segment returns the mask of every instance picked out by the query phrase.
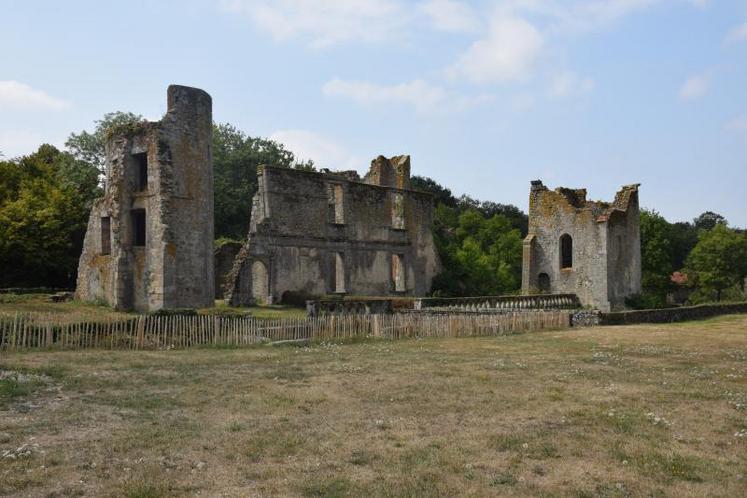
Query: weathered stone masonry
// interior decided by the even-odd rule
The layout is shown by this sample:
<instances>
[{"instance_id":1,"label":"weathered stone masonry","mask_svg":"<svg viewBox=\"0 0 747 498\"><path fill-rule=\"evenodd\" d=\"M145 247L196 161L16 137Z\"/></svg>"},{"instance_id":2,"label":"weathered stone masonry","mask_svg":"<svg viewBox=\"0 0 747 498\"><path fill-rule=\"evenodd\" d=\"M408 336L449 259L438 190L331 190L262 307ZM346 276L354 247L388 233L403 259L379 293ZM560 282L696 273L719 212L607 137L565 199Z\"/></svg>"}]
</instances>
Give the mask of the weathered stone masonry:
<instances>
[{"instance_id":1,"label":"weathered stone masonry","mask_svg":"<svg viewBox=\"0 0 747 498\"><path fill-rule=\"evenodd\" d=\"M617 193L613 203L586 200L586 190L561 188L551 191L539 181L532 181L529 209L529 232L523 244L522 293L527 294L542 292L576 294L583 305L606 311L623 308L626 297L641 292L641 264L638 185L625 186Z\"/></svg>"},{"instance_id":2,"label":"weathered stone masonry","mask_svg":"<svg viewBox=\"0 0 747 498\"><path fill-rule=\"evenodd\" d=\"M404 295L421 296L427 293L440 265L432 237L433 198L430 194L410 190L410 156L399 156L389 159L379 156L372 163L369 173L362 181L355 172L319 173L265 166L258 170L258 192L254 198L247 242L238 255L228 279L226 298L233 305L279 302L285 293L290 291L319 296L332 294L366 296Z\"/></svg>"},{"instance_id":3,"label":"weathered stone masonry","mask_svg":"<svg viewBox=\"0 0 747 498\"><path fill-rule=\"evenodd\" d=\"M119 309L146 311L167 308L212 306L214 302L213 269L213 170L211 150L212 132L212 105L210 96L202 90L173 85L168 88L168 110L162 120L114 129L106 144L106 184L104 196L96 200L92 209L78 270L77 297L89 301L103 301Z\"/></svg>"}]
</instances>

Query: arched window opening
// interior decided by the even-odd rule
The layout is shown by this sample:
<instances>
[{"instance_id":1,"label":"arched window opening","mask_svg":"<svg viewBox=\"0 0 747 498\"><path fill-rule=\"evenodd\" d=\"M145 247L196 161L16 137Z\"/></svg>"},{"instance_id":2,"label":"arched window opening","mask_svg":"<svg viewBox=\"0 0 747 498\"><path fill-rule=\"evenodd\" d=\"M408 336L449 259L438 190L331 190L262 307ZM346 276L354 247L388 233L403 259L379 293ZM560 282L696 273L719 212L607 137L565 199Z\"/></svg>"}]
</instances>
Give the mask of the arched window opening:
<instances>
[{"instance_id":1,"label":"arched window opening","mask_svg":"<svg viewBox=\"0 0 747 498\"><path fill-rule=\"evenodd\" d=\"M567 234L565 234L560 237L561 269L573 268L573 242L571 236Z\"/></svg>"}]
</instances>

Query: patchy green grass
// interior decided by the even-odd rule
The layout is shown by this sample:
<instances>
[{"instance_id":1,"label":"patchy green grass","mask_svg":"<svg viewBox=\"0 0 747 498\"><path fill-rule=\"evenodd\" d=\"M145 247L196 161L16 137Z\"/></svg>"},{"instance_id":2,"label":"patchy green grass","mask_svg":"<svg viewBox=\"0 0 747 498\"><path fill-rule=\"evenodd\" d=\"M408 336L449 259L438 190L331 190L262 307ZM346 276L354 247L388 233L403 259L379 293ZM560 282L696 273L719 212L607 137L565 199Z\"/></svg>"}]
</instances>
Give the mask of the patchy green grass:
<instances>
[{"instance_id":1,"label":"patchy green grass","mask_svg":"<svg viewBox=\"0 0 747 498\"><path fill-rule=\"evenodd\" d=\"M155 498L178 496L297 496L308 497L553 496L586 497L661 496L745 496L747 485L747 315L680 324L579 329L490 338L370 341L348 344L317 343L308 347L205 349L186 351L119 351L3 353L0 359L0 456L0 496L105 496Z\"/></svg>"},{"instance_id":2,"label":"patchy green grass","mask_svg":"<svg viewBox=\"0 0 747 498\"><path fill-rule=\"evenodd\" d=\"M62 316L67 315L74 315L85 314L86 316L98 318L117 317L127 316L127 313L116 312L104 305L72 301L60 303L49 302L49 294L0 294L0 313L45 313L58 314Z\"/></svg>"},{"instance_id":3,"label":"patchy green grass","mask_svg":"<svg viewBox=\"0 0 747 498\"><path fill-rule=\"evenodd\" d=\"M265 319L288 318L306 318L306 308L281 305L254 306L250 307L232 307L228 306L221 300L216 300L215 306L211 308L203 308L198 311L202 314L234 315L249 314L254 318Z\"/></svg>"},{"instance_id":4,"label":"patchy green grass","mask_svg":"<svg viewBox=\"0 0 747 498\"><path fill-rule=\"evenodd\" d=\"M62 316L66 315L81 314L96 318L119 317L127 317L130 313L117 312L105 305L73 301L61 303L53 303L48 300L50 294L0 294L0 313L50 313ZM217 300L214 307L198 309L201 314L233 315L250 314L255 318L266 319L289 318L306 318L306 308L281 305L256 306L239 308L226 306L222 300Z\"/></svg>"}]
</instances>

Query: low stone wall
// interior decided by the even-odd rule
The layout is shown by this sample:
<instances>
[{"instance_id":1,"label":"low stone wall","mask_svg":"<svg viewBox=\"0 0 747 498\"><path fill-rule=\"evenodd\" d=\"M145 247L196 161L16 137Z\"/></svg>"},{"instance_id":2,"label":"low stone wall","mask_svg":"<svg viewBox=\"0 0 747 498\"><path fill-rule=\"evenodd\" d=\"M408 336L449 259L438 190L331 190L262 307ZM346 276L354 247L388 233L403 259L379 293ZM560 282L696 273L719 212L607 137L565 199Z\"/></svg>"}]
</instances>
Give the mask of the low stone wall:
<instances>
[{"instance_id":1,"label":"low stone wall","mask_svg":"<svg viewBox=\"0 0 747 498\"><path fill-rule=\"evenodd\" d=\"M52 294L62 292L74 292L76 289L64 288L36 287L14 287L12 288L0 288L0 294Z\"/></svg>"},{"instance_id":2,"label":"low stone wall","mask_svg":"<svg viewBox=\"0 0 747 498\"><path fill-rule=\"evenodd\" d=\"M307 316L312 317L328 315L359 315L382 314L391 314L393 308L391 299L331 300L311 300L306 302Z\"/></svg>"},{"instance_id":3,"label":"low stone wall","mask_svg":"<svg viewBox=\"0 0 747 498\"><path fill-rule=\"evenodd\" d=\"M702 319L720 315L743 313L747 313L747 302L742 303L734 303L672 308L604 313L599 314L601 325L618 325L644 323L668 323L681 321Z\"/></svg>"},{"instance_id":4,"label":"low stone wall","mask_svg":"<svg viewBox=\"0 0 747 498\"><path fill-rule=\"evenodd\" d=\"M571 312L570 318L572 327L591 327L600 325L601 319L601 312L597 310L586 310L582 309Z\"/></svg>"}]
</instances>

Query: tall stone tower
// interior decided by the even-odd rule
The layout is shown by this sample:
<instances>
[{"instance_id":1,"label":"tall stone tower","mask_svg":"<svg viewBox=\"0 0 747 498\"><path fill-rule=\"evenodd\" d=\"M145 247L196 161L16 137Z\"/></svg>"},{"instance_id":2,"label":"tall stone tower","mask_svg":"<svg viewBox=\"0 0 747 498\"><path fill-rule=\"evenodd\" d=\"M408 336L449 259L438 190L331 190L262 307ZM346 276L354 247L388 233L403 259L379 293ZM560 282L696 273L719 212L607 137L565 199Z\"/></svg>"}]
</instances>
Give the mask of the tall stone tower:
<instances>
[{"instance_id":1,"label":"tall stone tower","mask_svg":"<svg viewBox=\"0 0 747 498\"><path fill-rule=\"evenodd\" d=\"M562 188L551 191L538 180L531 183L529 211L529 229L523 245L523 261L522 290L523 294L542 293L575 293L583 305L607 311L624 307L626 298L641 291L641 262L638 184L625 186L617 193L612 203L586 200L587 190Z\"/></svg>"},{"instance_id":2,"label":"tall stone tower","mask_svg":"<svg viewBox=\"0 0 747 498\"><path fill-rule=\"evenodd\" d=\"M76 297L88 301L103 301L118 309L144 311L185 307L205 307L214 305L213 248L214 229L212 143L212 98L200 89L171 84L167 91L168 111L160 121L119 127L111 130L106 143L106 183L104 196L94 202L79 264Z\"/></svg>"}]
</instances>

